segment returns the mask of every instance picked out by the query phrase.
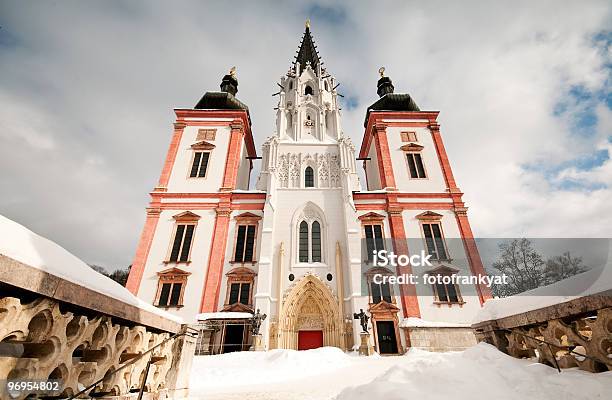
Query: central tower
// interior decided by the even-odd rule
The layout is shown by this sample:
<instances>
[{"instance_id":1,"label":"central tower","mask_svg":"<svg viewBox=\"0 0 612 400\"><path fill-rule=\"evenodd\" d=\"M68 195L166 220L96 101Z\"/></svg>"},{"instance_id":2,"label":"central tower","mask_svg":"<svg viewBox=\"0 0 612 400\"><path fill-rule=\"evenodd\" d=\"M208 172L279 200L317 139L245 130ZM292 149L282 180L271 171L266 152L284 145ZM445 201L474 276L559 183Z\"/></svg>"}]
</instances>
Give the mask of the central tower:
<instances>
[{"instance_id":1,"label":"central tower","mask_svg":"<svg viewBox=\"0 0 612 400\"><path fill-rule=\"evenodd\" d=\"M257 183L257 189L267 192L262 231L262 243L256 299L259 305L270 317L270 347L303 348L313 345L330 345L346 348L346 331L352 332L352 324L345 322L344 301L344 272L347 261L345 249L347 245L347 228L359 233L356 213L351 192L361 190L355 167L355 147L342 131L336 79L323 67L308 22L296 57L290 69L281 79L275 133L263 143L262 170Z\"/></svg>"},{"instance_id":2,"label":"central tower","mask_svg":"<svg viewBox=\"0 0 612 400\"><path fill-rule=\"evenodd\" d=\"M287 74L281 78L280 85L281 89L277 115L277 134L280 139L309 142L329 142L339 140L341 132L337 94L335 90L336 81L323 67L309 28L307 25L296 59Z\"/></svg>"}]
</instances>

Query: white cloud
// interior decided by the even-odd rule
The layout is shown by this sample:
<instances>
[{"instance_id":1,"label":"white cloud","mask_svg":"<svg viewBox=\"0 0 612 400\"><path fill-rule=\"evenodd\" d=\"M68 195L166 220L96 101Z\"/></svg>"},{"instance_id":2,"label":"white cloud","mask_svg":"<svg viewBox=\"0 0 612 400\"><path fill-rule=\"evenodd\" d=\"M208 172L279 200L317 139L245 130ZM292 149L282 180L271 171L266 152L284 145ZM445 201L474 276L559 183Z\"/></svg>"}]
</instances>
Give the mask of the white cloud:
<instances>
[{"instance_id":1,"label":"white cloud","mask_svg":"<svg viewBox=\"0 0 612 400\"><path fill-rule=\"evenodd\" d=\"M238 97L250 106L257 146L273 132L276 82L290 65L303 31L303 22L312 8L309 4L248 2L237 4L186 2L131 2L119 3L5 3L0 20L0 108L2 112L0 139L1 213L57 241L86 260L115 268L130 263L144 219L147 194L156 183L170 138L174 107L192 106L206 90L216 90L225 71L236 64L240 83ZM398 92L409 92L423 109L439 109L443 136L459 186L465 191L475 234L486 236L612 236L612 189L564 190L536 170L522 168L529 163L553 167L606 147L612 124L609 109L598 107L599 125L595 135L577 135L573 128L574 115L584 106L567 98L570 87L579 85L591 91L609 90L605 65L610 57L593 46L592 35L610 26L611 6L606 2L470 3L402 2L390 3L322 3L317 12L327 7L344 10L332 19L312 19L312 30L327 69L341 81L340 91L357 97L358 107L344 112L343 129L360 144L366 107L376 99L377 69L385 64ZM565 169L556 176L610 184L610 161L590 171ZM556 105L567 99L568 111L560 116L552 115Z\"/></svg>"}]
</instances>

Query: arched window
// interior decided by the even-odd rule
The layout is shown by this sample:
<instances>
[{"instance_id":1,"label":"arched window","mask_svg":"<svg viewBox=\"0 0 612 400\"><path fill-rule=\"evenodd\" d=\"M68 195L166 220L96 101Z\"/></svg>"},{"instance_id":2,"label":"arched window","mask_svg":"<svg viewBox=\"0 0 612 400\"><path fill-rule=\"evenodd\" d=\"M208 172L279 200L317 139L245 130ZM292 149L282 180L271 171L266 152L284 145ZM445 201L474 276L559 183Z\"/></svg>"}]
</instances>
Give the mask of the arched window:
<instances>
[{"instance_id":1,"label":"arched window","mask_svg":"<svg viewBox=\"0 0 612 400\"><path fill-rule=\"evenodd\" d=\"M326 91L330 91L329 90L328 82L326 80L324 83L324 87Z\"/></svg>"},{"instance_id":2,"label":"arched window","mask_svg":"<svg viewBox=\"0 0 612 400\"><path fill-rule=\"evenodd\" d=\"M299 262L308 262L309 256L309 239L308 224L306 221L302 221L299 226Z\"/></svg>"},{"instance_id":3,"label":"arched window","mask_svg":"<svg viewBox=\"0 0 612 400\"><path fill-rule=\"evenodd\" d=\"M311 86L309 85L308 84L305 88L305 90L304 94L307 95L313 95L313 90Z\"/></svg>"},{"instance_id":4,"label":"arched window","mask_svg":"<svg viewBox=\"0 0 612 400\"><path fill-rule=\"evenodd\" d=\"M323 262L322 240L323 238L321 222L313 219L311 222L302 220L299 225L298 240L298 262L303 263L319 263Z\"/></svg>"},{"instance_id":5,"label":"arched window","mask_svg":"<svg viewBox=\"0 0 612 400\"><path fill-rule=\"evenodd\" d=\"M310 167L306 167L304 174L305 178L305 187L307 188L314 187L314 172L312 168Z\"/></svg>"},{"instance_id":6,"label":"arched window","mask_svg":"<svg viewBox=\"0 0 612 400\"><path fill-rule=\"evenodd\" d=\"M292 90L293 88L293 82L291 81L289 81L288 90Z\"/></svg>"},{"instance_id":7,"label":"arched window","mask_svg":"<svg viewBox=\"0 0 612 400\"><path fill-rule=\"evenodd\" d=\"M321 229L320 225L318 221L314 221L312 224L312 262L321 262Z\"/></svg>"}]
</instances>

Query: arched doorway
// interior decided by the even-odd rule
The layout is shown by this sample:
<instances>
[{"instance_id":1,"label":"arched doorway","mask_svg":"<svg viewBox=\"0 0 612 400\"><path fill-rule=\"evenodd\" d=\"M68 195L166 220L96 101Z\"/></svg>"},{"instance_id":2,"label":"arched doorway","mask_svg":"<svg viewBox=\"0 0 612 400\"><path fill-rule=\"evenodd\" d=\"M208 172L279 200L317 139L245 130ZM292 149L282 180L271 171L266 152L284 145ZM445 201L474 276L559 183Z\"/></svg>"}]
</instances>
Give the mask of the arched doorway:
<instances>
[{"instance_id":1,"label":"arched doorway","mask_svg":"<svg viewBox=\"0 0 612 400\"><path fill-rule=\"evenodd\" d=\"M304 349L325 346L341 347L341 333L342 321L338 307L338 303L331 291L318 277L309 274L300 279L291 290L284 301L280 312L278 332L279 332L278 347L289 349Z\"/></svg>"}]
</instances>

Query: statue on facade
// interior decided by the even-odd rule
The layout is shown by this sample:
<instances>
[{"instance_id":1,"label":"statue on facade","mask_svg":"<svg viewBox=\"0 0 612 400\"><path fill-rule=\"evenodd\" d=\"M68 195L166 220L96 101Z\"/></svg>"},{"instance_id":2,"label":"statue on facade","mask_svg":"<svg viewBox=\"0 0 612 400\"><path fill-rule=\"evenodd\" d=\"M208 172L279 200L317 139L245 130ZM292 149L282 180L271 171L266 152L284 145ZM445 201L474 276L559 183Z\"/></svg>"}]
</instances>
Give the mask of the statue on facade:
<instances>
[{"instance_id":1,"label":"statue on facade","mask_svg":"<svg viewBox=\"0 0 612 400\"><path fill-rule=\"evenodd\" d=\"M364 333L369 333L368 330L368 324L369 318L363 310L361 308L359 313L354 313L354 319L359 319L362 328Z\"/></svg>"},{"instance_id":2,"label":"statue on facade","mask_svg":"<svg viewBox=\"0 0 612 400\"><path fill-rule=\"evenodd\" d=\"M256 312L251 319L251 331L253 335L259 335L259 331L261 326L262 321L266 320L267 315L265 314L261 314L259 309L258 308Z\"/></svg>"}]
</instances>

